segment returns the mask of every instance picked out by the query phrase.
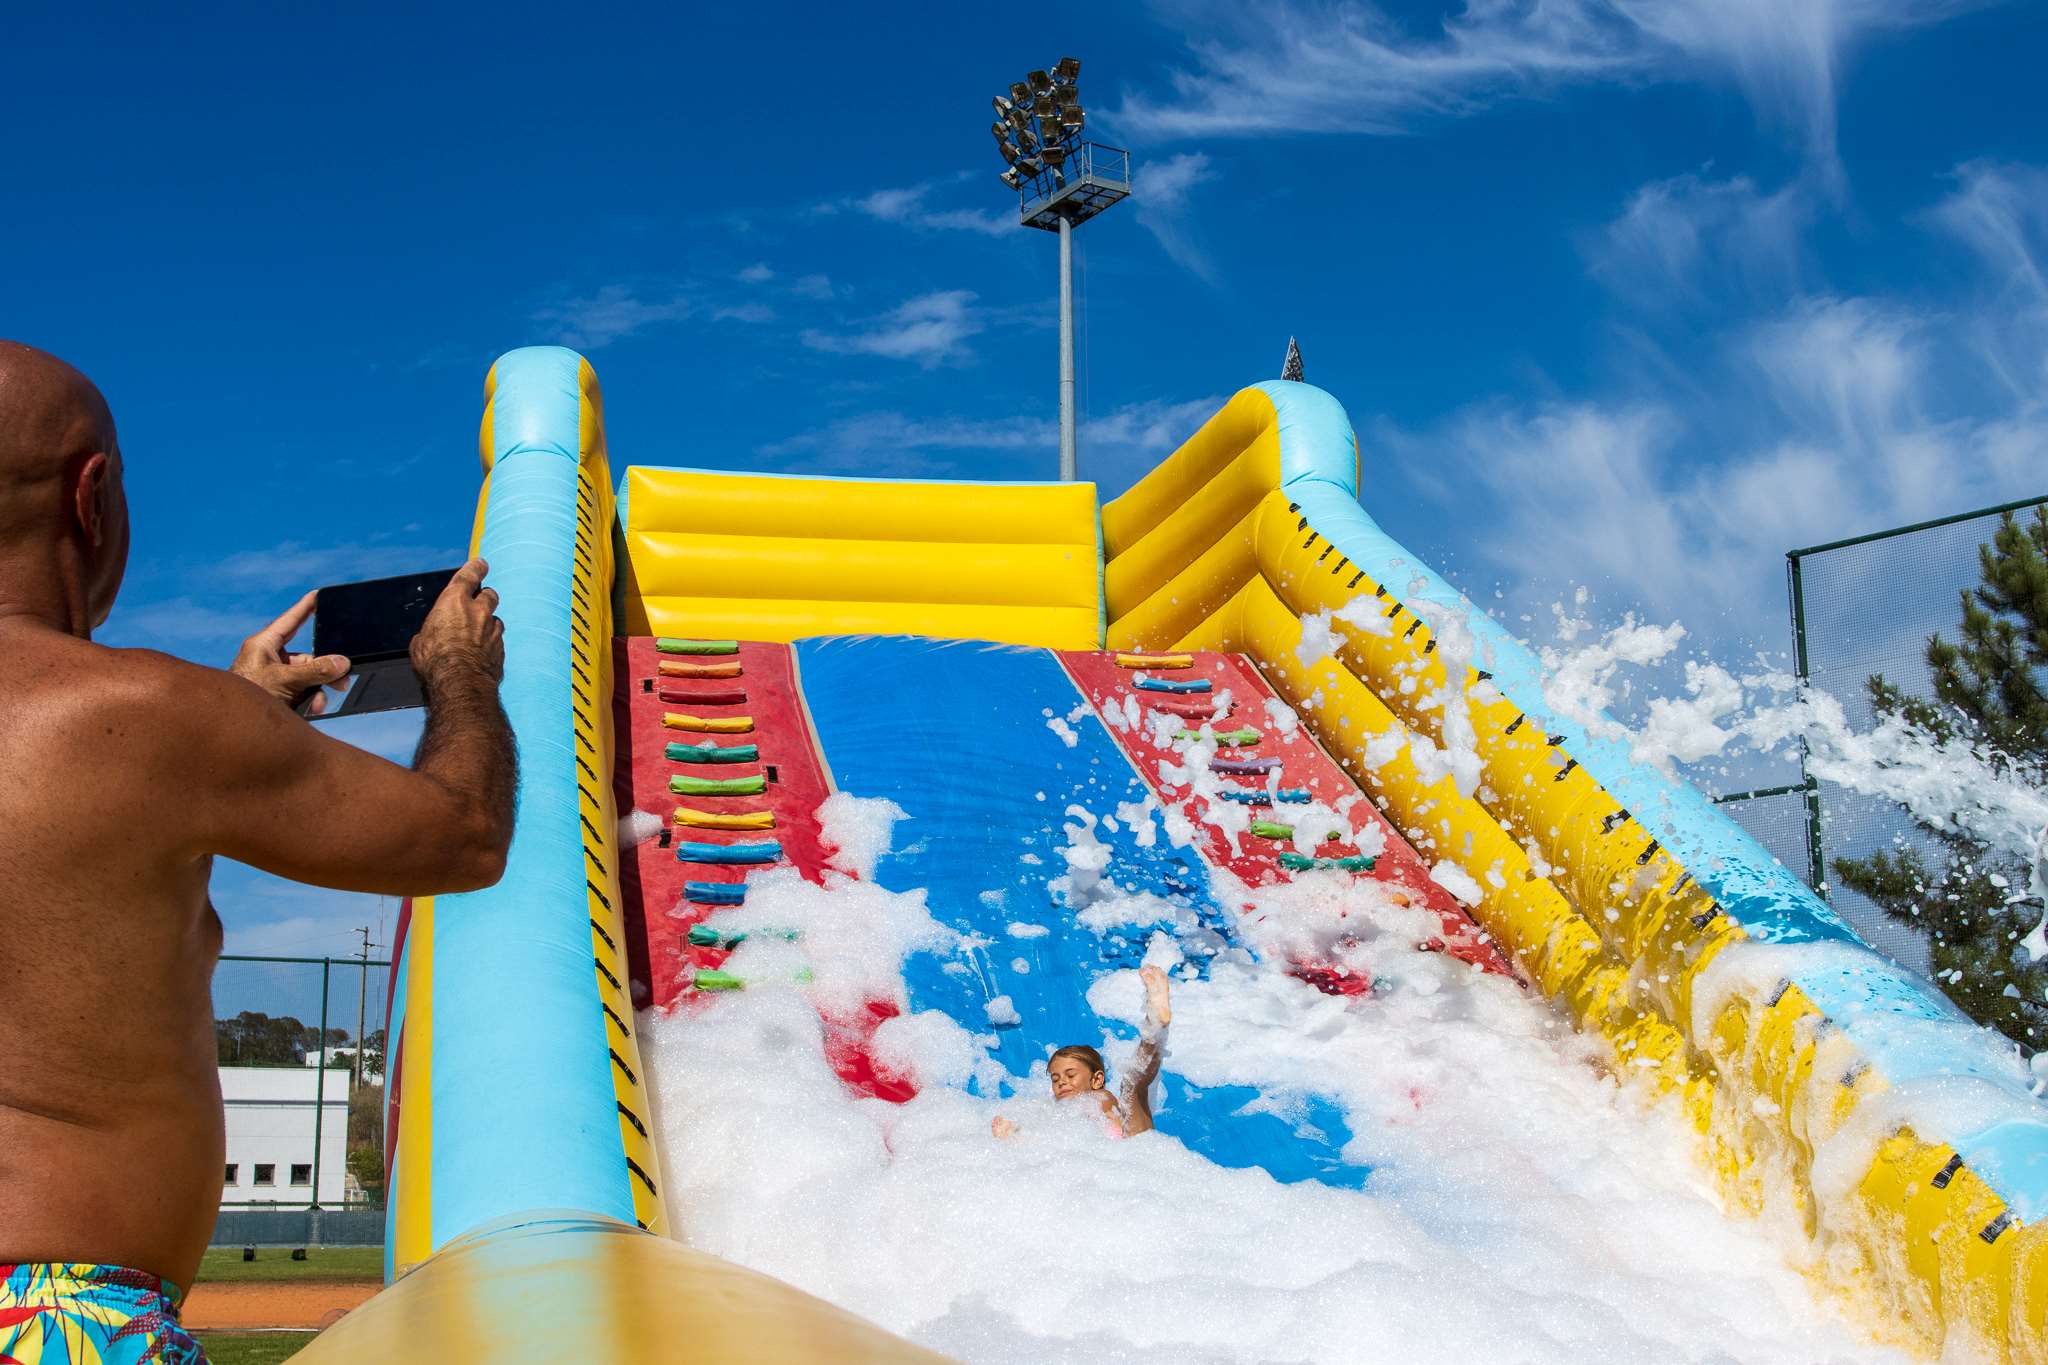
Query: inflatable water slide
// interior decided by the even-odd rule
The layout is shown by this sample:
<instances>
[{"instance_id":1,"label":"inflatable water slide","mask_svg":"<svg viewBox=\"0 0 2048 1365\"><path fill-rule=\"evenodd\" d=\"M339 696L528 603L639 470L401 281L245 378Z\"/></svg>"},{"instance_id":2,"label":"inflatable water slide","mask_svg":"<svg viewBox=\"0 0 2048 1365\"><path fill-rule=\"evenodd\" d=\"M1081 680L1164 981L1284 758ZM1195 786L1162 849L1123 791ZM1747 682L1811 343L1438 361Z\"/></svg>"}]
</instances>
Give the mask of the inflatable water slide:
<instances>
[{"instance_id":1,"label":"inflatable water slide","mask_svg":"<svg viewBox=\"0 0 2048 1365\"><path fill-rule=\"evenodd\" d=\"M1831 1286L1891 1340L2017 1362L2048 1359L2048 1123L2018 1074L1957 1043L1972 1031L1928 985L1865 948L1829 908L1691 788L1631 759L1625 742L1552 711L1534 655L1376 526L1359 501L1369 471L1338 402L1300 381L1246 387L1126 494L1100 505L1093 485L824 479L610 463L596 376L573 351L531 347L501 357L487 379L474 549L489 560L508 634L504 698L522 756L517 831L506 876L491 890L410 902L395 963L390 1016L388 1288L309 1347L307 1361L935 1360L839 1307L675 1241L692 1212L669 1195L639 1034L649 1011L709 1008L747 981L726 966L763 875L844 876L819 812L839 793L915 806L920 836L864 872L885 887L926 889L935 916L1030 957L1031 972L1001 982L936 958L910 957L898 992L816 993L829 1065L851 1092L901 1102L917 1089L871 1042L903 1010L939 1010L994 1040L993 1057L1021 1081L1054 1040L1132 1034L1091 1007L1090 981L1144 957L1149 929L1078 930L1076 886L1107 868L1122 889L1171 901L1182 941L1283 954L1306 999L1371 995L1375 983L1344 956L1248 936L1247 891L1310 877L1360 883L1418 915L1420 945L1520 983L1690 1117L1702 1163L1734 1211L1776 1203L1822 1240ZM1214 1163L1357 1187L1340 1111L1285 1122L1225 1087L1188 1088L1168 1068L1159 1128ZM658 836L621 815L659 814Z\"/></svg>"}]
</instances>

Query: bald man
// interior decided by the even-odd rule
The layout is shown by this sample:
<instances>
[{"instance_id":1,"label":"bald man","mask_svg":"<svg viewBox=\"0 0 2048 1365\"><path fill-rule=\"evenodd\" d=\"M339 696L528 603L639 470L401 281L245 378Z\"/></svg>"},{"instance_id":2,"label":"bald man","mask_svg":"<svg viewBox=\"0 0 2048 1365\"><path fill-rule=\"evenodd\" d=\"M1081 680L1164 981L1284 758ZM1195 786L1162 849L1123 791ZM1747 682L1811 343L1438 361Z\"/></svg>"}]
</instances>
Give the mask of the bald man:
<instances>
[{"instance_id":1,"label":"bald man","mask_svg":"<svg viewBox=\"0 0 2048 1365\"><path fill-rule=\"evenodd\" d=\"M287 643L313 609L311 595L246 643L229 671L215 671L148 650L95 645L122 582L130 537L120 452L109 407L86 377L43 351L0 340L0 1360L201 1361L176 1312L211 1234L221 1192L225 1137L209 983L223 936L207 887L216 854L317 886L391 895L457 892L491 885L501 876L512 831L516 770L512 738L498 699L504 636L481 560L466 565L435 605L410 650L428 702L425 730L410 770L319 734L290 707L296 698L347 675L348 660L286 654Z\"/></svg>"}]
</instances>

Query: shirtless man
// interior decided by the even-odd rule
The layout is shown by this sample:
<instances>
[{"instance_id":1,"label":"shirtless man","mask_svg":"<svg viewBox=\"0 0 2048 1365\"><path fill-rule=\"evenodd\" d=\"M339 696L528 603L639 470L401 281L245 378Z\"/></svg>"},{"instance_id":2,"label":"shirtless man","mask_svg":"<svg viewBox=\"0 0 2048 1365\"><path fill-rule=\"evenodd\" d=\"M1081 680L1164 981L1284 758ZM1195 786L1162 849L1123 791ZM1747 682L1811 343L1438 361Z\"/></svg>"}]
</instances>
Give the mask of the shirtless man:
<instances>
[{"instance_id":1,"label":"shirtless man","mask_svg":"<svg viewBox=\"0 0 2048 1365\"><path fill-rule=\"evenodd\" d=\"M290 709L292 699L347 674L347 660L285 654L285 645L313 608L310 596L245 644L229 672L200 667L149 650L105 648L90 641L116 600L130 543L122 459L108 406L85 376L35 348L0 340L0 1358L200 1361L175 1314L211 1234L221 1191L225 1136L209 985L223 932L207 894L216 854L314 885L390 895L454 892L492 885L502 874L512 831L517 759L498 695L504 636L481 560L469 563L439 599L411 648L427 697L427 724L411 770L320 734Z\"/></svg>"}]
</instances>

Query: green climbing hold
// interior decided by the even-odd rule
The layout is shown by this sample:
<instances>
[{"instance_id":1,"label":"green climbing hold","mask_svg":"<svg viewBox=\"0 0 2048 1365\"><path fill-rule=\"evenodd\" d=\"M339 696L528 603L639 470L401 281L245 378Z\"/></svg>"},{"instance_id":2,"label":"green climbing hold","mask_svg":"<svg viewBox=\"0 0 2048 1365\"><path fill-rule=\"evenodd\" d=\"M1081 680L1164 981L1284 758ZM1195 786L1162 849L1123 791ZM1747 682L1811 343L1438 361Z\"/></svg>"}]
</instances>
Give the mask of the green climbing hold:
<instances>
[{"instance_id":1,"label":"green climbing hold","mask_svg":"<svg viewBox=\"0 0 2048 1365\"><path fill-rule=\"evenodd\" d=\"M1211 736L1221 747L1246 747L1258 743L1260 734L1247 726L1233 731L1214 731ZM1191 741L1203 738L1200 731L1193 729L1183 729L1175 733L1175 739L1183 741Z\"/></svg>"},{"instance_id":2,"label":"green climbing hold","mask_svg":"<svg viewBox=\"0 0 2048 1365\"><path fill-rule=\"evenodd\" d=\"M738 642L734 640L699 640L659 637L655 640L658 653L676 655L729 655L738 653Z\"/></svg>"},{"instance_id":3,"label":"green climbing hold","mask_svg":"<svg viewBox=\"0 0 2048 1365\"><path fill-rule=\"evenodd\" d=\"M698 796L751 795L764 793L766 784L765 777L761 775L726 779L703 778L685 775L675 775L670 778L669 788L672 794Z\"/></svg>"},{"instance_id":4,"label":"green climbing hold","mask_svg":"<svg viewBox=\"0 0 2048 1365\"><path fill-rule=\"evenodd\" d=\"M1316 870L1340 870L1354 872L1371 871L1375 865L1376 857L1359 855L1333 858L1317 857L1294 852L1282 852L1277 859L1282 867L1293 871Z\"/></svg>"},{"instance_id":5,"label":"green climbing hold","mask_svg":"<svg viewBox=\"0 0 2048 1365\"><path fill-rule=\"evenodd\" d=\"M687 938L692 946L728 949L736 947L748 938L750 934L787 941L793 941L798 938L798 930L788 928L730 932L722 932L706 924L701 923L689 927Z\"/></svg>"},{"instance_id":6,"label":"green climbing hold","mask_svg":"<svg viewBox=\"0 0 2048 1365\"><path fill-rule=\"evenodd\" d=\"M695 971L693 977L693 987L701 991L728 991L744 989L746 983L743 979L723 971L704 969Z\"/></svg>"},{"instance_id":7,"label":"green climbing hold","mask_svg":"<svg viewBox=\"0 0 2048 1365\"><path fill-rule=\"evenodd\" d=\"M1275 840L1292 838L1294 831L1292 826L1264 820L1253 820L1249 827L1252 834L1258 837Z\"/></svg>"}]
</instances>

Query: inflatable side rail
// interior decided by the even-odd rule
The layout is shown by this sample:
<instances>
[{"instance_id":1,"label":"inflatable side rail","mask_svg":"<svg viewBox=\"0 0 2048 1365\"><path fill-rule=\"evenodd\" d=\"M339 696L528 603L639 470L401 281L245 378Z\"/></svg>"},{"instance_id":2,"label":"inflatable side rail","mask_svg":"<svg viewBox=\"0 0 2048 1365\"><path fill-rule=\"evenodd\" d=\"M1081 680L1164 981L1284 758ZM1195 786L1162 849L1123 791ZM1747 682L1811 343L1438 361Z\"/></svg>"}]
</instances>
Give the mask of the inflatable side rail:
<instances>
[{"instance_id":1,"label":"inflatable side rail","mask_svg":"<svg viewBox=\"0 0 2048 1365\"><path fill-rule=\"evenodd\" d=\"M590 366L573 351L526 347L501 357L488 376L480 445L485 474L472 548L488 560L507 634L503 700L520 754L517 824L505 875L492 889L410 902L394 967L387 1244L387 1288L309 1346L301 1359L316 1361L501 1362L811 1359L913 1362L941 1359L777 1281L669 1242L634 1023L619 897L611 701L614 512L598 385Z\"/></svg>"},{"instance_id":2,"label":"inflatable side rail","mask_svg":"<svg viewBox=\"0 0 2048 1365\"><path fill-rule=\"evenodd\" d=\"M2030 1097L2026 1070L1926 984L1870 951L1832 911L1704 798L1545 707L1540 666L1526 648L1382 531L1359 506L1357 441L1336 400L1307 384L1277 381L1246 389L1135 488L1103 509L1110 648L1244 650L1420 847L1461 864L1480 884L1479 918L1536 984L1586 1029L1609 1038L1620 1061L1673 1091L1705 1136L1706 1157L1730 1195L1752 1207L1789 1185L1811 1230L1829 1241L1824 1264L1868 1312L1930 1351L1953 1345L1999 1360L2048 1359L2048 1220L2048 1112ZM1415 760L1449 739L1477 750L1485 773L1464 786ZM1334 629L1335 656L1304 664L1302 617L1317 614ZM1444 707L1445 645L1470 635L1473 658L1454 661L1464 707ZM1361 598L1373 605L1363 627L1327 615Z\"/></svg>"}]
</instances>

